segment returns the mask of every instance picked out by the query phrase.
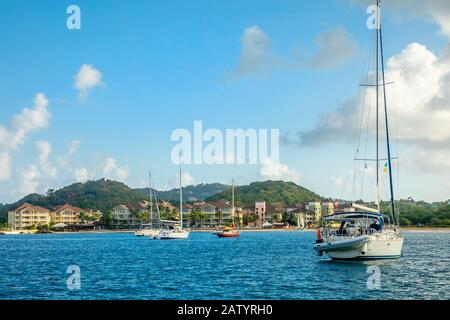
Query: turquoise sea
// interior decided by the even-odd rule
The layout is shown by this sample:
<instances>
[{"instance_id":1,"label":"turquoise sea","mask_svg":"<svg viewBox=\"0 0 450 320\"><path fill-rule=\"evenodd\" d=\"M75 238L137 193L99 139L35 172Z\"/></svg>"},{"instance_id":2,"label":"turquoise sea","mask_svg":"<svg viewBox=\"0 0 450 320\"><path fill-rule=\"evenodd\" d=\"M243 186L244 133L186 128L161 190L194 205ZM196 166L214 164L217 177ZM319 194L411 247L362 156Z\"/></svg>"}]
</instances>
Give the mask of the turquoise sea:
<instances>
[{"instance_id":1,"label":"turquoise sea","mask_svg":"<svg viewBox=\"0 0 450 320\"><path fill-rule=\"evenodd\" d=\"M450 232L405 232L405 241L402 259L397 260L361 262L335 262L317 255L312 248L315 242L315 234L307 232L243 232L239 239L221 239L208 233L191 233L188 241L158 241L137 237L130 233L64 234L0 236L0 299L446 299L450 299ZM367 289L368 266L378 265L381 272L380 289ZM80 271L80 288L73 290L67 287L68 266L78 266Z\"/></svg>"}]
</instances>

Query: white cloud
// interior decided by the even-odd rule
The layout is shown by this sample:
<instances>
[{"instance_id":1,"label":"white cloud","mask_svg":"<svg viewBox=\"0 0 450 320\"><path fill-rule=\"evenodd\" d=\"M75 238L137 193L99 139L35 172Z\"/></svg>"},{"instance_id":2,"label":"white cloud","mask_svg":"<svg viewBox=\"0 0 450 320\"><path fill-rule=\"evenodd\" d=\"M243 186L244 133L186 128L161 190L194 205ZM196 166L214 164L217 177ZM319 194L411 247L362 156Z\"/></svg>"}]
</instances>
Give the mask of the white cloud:
<instances>
[{"instance_id":1,"label":"white cloud","mask_svg":"<svg viewBox=\"0 0 450 320\"><path fill-rule=\"evenodd\" d=\"M80 67L78 72L75 76L75 85L74 83L75 88L79 90L79 95L82 100L86 99L88 95L89 90L93 89L102 83L102 74L99 70L95 69L92 65L85 64Z\"/></svg>"},{"instance_id":2,"label":"white cloud","mask_svg":"<svg viewBox=\"0 0 450 320\"><path fill-rule=\"evenodd\" d=\"M194 185L195 182L195 178L191 176L190 172L184 171L186 172L182 172L181 176L182 186L185 187L190 185ZM179 188L180 180L180 176L178 172L175 177L170 179L168 182L168 186L163 187L166 189L169 190L173 188Z\"/></svg>"},{"instance_id":3,"label":"white cloud","mask_svg":"<svg viewBox=\"0 0 450 320\"><path fill-rule=\"evenodd\" d=\"M81 143L79 140L74 140L69 142L68 143L68 149L66 153L62 156L59 156L57 159L58 163L69 171L71 171L71 157L75 154L79 147Z\"/></svg>"},{"instance_id":4,"label":"white cloud","mask_svg":"<svg viewBox=\"0 0 450 320\"><path fill-rule=\"evenodd\" d=\"M450 64L445 56L438 57L424 46L417 43L411 43L400 53L392 57L387 64L386 81L394 81L394 87L387 89L388 101L391 119L391 129L397 141L420 146L434 146L439 149L445 146L450 146L450 91L448 87L450 76ZM327 114L323 115L316 127L309 131L300 132L300 144L305 145L321 144L340 140L347 140L354 133L358 126L357 115L361 114L360 105L352 101ZM375 124L373 111L370 118L365 120ZM373 108L373 100L369 106L366 101L364 108ZM375 97L374 92L369 92L367 97ZM399 126L394 126L397 121Z\"/></svg>"},{"instance_id":5,"label":"white cloud","mask_svg":"<svg viewBox=\"0 0 450 320\"><path fill-rule=\"evenodd\" d=\"M22 195L26 195L38 192L39 180L41 176L39 169L36 165L27 165L27 166L19 168L18 172L19 180L19 185L20 191Z\"/></svg>"},{"instance_id":6,"label":"white cloud","mask_svg":"<svg viewBox=\"0 0 450 320\"><path fill-rule=\"evenodd\" d=\"M46 174L47 176L51 178L55 178L56 177L58 173L57 169L53 166L49 160L49 159L51 152L51 146L49 142L45 141L36 141L35 144L36 149L38 157L38 162L42 169Z\"/></svg>"},{"instance_id":7,"label":"white cloud","mask_svg":"<svg viewBox=\"0 0 450 320\"><path fill-rule=\"evenodd\" d=\"M270 43L271 41L269 36L257 26L252 26L246 28L241 39L241 53L237 71L238 75L244 75L256 72L264 71L271 67L274 62L273 58L269 52Z\"/></svg>"},{"instance_id":8,"label":"white cloud","mask_svg":"<svg viewBox=\"0 0 450 320\"><path fill-rule=\"evenodd\" d=\"M193 185L195 181L195 179L191 176L189 172L182 172L181 181L183 186Z\"/></svg>"},{"instance_id":9,"label":"white cloud","mask_svg":"<svg viewBox=\"0 0 450 320\"><path fill-rule=\"evenodd\" d=\"M83 183L87 181L89 177L89 173L87 169L85 168L78 168L73 171L74 173L74 177L76 181L76 182L80 182Z\"/></svg>"},{"instance_id":10,"label":"white cloud","mask_svg":"<svg viewBox=\"0 0 450 320\"><path fill-rule=\"evenodd\" d=\"M9 130L0 125L0 148L9 149L16 149L25 142L25 140L28 134L39 129L47 128L49 124L51 115L47 108L48 104L48 101L43 93L39 93L35 96L33 108L24 108L20 113L13 116L11 129Z\"/></svg>"},{"instance_id":11,"label":"white cloud","mask_svg":"<svg viewBox=\"0 0 450 320\"><path fill-rule=\"evenodd\" d=\"M0 124L0 180L4 181L10 179L12 175L12 161L11 152L18 149L25 141L27 137L31 132L48 127L51 115L47 108L49 103L49 102L43 93L38 93L34 99L34 108L25 108L18 114L14 115L13 114L11 128L9 129Z\"/></svg>"},{"instance_id":12,"label":"white cloud","mask_svg":"<svg viewBox=\"0 0 450 320\"><path fill-rule=\"evenodd\" d=\"M419 149L414 149L407 152L403 155L402 159L404 159L403 163L407 169L419 172L431 172L439 174L439 173L450 172L450 150L441 150Z\"/></svg>"},{"instance_id":13,"label":"white cloud","mask_svg":"<svg viewBox=\"0 0 450 320\"><path fill-rule=\"evenodd\" d=\"M262 162L260 170L260 174L264 179L275 180L290 181L298 184L300 183L301 175L300 173L294 170L289 168L286 164L282 164L278 162L273 161L272 159L268 158Z\"/></svg>"},{"instance_id":14,"label":"white cloud","mask_svg":"<svg viewBox=\"0 0 450 320\"><path fill-rule=\"evenodd\" d=\"M337 28L325 31L319 34L316 38L316 44L318 48L318 52L312 57L309 63L310 67L317 68L332 68L341 66L356 54L357 50L357 45L345 28L341 26L337 27Z\"/></svg>"},{"instance_id":15,"label":"white cloud","mask_svg":"<svg viewBox=\"0 0 450 320\"><path fill-rule=\"evenodd\" d=\"M0 153L0 181L2 181L10 179L11 175L11 158L9 154L5 152L1 152L3 153Z\"/></svg>"},{"instance_id":16,"label":"white cloud","mask_svg":"<svg viewBox=\"0 0 450 320\"><path fill-rule=\"evenodd\" d=\"M119 166L114 158L108 157L105 162L104 168L103 172L108 178L115 179L122 181L126 180L128 177L128 171L127 167L121 167Z\"/></svg>"}]
</instances>

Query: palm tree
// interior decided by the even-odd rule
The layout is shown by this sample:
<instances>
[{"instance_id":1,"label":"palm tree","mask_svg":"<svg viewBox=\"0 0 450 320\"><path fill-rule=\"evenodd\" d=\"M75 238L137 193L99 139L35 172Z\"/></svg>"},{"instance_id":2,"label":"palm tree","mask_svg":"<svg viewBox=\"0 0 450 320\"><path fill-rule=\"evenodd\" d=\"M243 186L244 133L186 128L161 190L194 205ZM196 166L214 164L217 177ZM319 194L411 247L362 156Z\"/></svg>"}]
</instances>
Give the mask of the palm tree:
<instances>
[{"instance_id":1,"label":"palm tree","mask_svg":"<svg viewBox=\"0 0 450 320\"><path fill-rule=\"evenodd\" d=\"M139 211L135 209L131 209L130 211L133 222L134 224L139 218Z\"/></svg>"},{"instance_id":2,"label":"palm tree","mask_svg":"<svg viewBox=\"0 0 450 320\"><path fill-rule=\"evenodd\" d=\"M223 220L223 213L220 209L218 212L219 220L219 224L222 224Z\"/></svg>"},{"instance_id":3,"label":"palm tree","mask_svg":"<svg viewBox=\"0 0 450 320\"><path fill-rule=\"evenodd\" d=\"M145 210L143 211L141 211L138 215L138 220L139 218L142 222L143 223L148 223L150 219L150 215L149 211Z\"/></svg>"},{"instance_id":4,"label":"palm tree","mask_svg":"<svg viewBox=\"0 0 450 320\"><path fill-rule=\"evenodd\" d=\"M200 224L203 225L203 221L207 219L207 214L205 212L201 211L200 211L198 215L199 221L200 219Z\"/></svg>"},{"instance_id":5,"label":"palm tree","mask_svg":"<svg viewBox=\"0 0 450 320\"><path fill-rule=\"evenodd\" d=\"M105 213L101 216L100 221L101 224L106 226L110 226L111 225L113 221L113 217L114 217L112 212L109 212Z\"/></svg>"},{"instance_id":6,"label":"palm tree","mask_svg":"<svg viewBox=\"0 0 450 320\"><path fill-rule=\"evenodd\" d=\"M84 212L80 212L79 217L79 219L82 224L84 223L88 223L91 219L92 217L86 213Z\"/></svg>"}]
</instances>

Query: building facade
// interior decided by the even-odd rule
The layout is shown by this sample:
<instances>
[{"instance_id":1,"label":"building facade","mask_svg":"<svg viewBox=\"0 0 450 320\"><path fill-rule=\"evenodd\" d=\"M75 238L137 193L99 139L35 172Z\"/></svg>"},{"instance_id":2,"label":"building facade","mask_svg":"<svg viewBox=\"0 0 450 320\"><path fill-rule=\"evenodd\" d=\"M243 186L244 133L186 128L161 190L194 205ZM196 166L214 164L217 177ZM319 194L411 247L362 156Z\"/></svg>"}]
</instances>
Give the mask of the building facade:
<instances>
[{"instance_id":1,"label":"building facade","mask_svg":"<svg viewBox=\"0 0 450 320\"><path fill-rule=\"evenodd\" d=\"M147 210L147 203L143 202L133 204L129 203L116 206L112 209L113 219L113 223L116 225L138 225L143 222L139 219L139 215L143 212Z\"/></svg>"},{"instance_id":2,"label":"building facade","mask_svg":"<svg viewBox=\"0 0 450 320\"><path fill-rule=\"evenodd\" d=\"M54 211L50 213L51 221L56 224L61 223L63 223L67 225L77 224L81 222L80 220L80 216L81 212L84 212L84 210L80 208L72 206L68 204L65 204L60 206L56 207Z\"/></svg>"},{"instance_id":3,"label":"building facade","mask_svg":"<svg viewBox=\"0 0 450 320\"><path fill-rule=\"evenodd\" d=\"M12 211L8 212L8 223L11 228L16 229L23 229L28 228L34 226L46 225L50 223L51 219L49 210L38 206L34 206L27 203L20 206Z\"/></svg>"}]
</instances>

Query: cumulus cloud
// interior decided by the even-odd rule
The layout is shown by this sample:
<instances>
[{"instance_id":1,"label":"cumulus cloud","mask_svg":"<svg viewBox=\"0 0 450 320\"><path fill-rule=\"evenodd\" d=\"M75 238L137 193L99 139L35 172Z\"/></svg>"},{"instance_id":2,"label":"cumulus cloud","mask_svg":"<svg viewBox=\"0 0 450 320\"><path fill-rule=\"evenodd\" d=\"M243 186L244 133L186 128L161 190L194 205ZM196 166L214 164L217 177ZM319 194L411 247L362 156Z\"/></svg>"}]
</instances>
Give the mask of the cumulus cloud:
<instances>
[{"instance_id":1,"label":"cumulus cloud","mask_svg":"<svg viewBox=\"0 0 450 320\"><path fill-rule=\"evenodd\" d=\"M312 57L309 66L313 68L332 68L341 66L356 54L357 50L357 44L345 28L341 26L337 27L337 28L325 31L319 34L316 38L316 44L318 48L318 52Z\"/></svg>"},{"instance_id":2,"label":"cumulus cloud","mask_svg":"<svg viewBox=\"0 0 450 320\"><path fill-rule=\"evenodd\" d=\"M260 170L260 174L264 179L288 181L293 182L298 184L300 183L301 175L300 173L294 170L289 168L286 164L282 164L273 160L273 159L268 158L262 162Z\"/></svg>"},{"instance_id":3,"label":"cumulus cloud","mask_svg":"<svg viewBox=\"0 0 450 320\"><path fill-rule=\"evenodd\" d=\"M34 99L34 104L33 108L26 107L19 113L13 116L12 119L10 129L0 124L0 181L4 181L10 179L12 175L12 160L11 153L16 150L25 142L28 135L32 132L48 127L51 115L47 108L49 103L49 102L43 93L37 93Z\"/></svg>"},{"instance_id":4,"label":"cumulus cloud","mask_svg":"<svg viewBox=\"0 0 450 320\"><path fill-rule=\"evenodd\" d=\"M194 185L195 181L195 179L189 172L185 171L186 172L182 172L181 176L182 186L185 187L190 185ZM170 179L168 182L168 186L166 186L167 191L168 190L174 188L179 188L180 180L180 176L178 172L175 177Z\"/></svg>"},{"instance_id":5,"label":"cumulus cloud","mask_svg":"<svg viewBox=\"0 0 450 320\"><path fill-rule=\"evenodd\" d=\"M19 188L22 195L27 195L32 193L36 193L38 191L39 181L41 174L37 166L35 165L29 165L19 168L18 172L19 182Z\"/></svg>"},{"instance_id":6,"label":"cumulus cloud","mask_svg":"<svg viewBox=\"0 0 450 320\"><path fill-rule=\"evenodd\" d=\"M423 45L416 43L411 43L401 52L388 60L386 72L387 81L393 81L395 84L393 88L388 88L388 102L391 112L391 118L394 113L398 123L394 131L397 142L415 146L420 149L427 148L429 154L438 150L450 148L450 91L448 87L450 76L450 55L445 51L441 56L437 56ZM353 100L352 102L339 107L334 111L323 115L320 120L312 130L299 132L299 143L303 146L319 145L339 141L349 141L361 121L355 121L361 113L362 105ZM427 168L439 166L441 168L440 161L428 162ZM375 123L374 112L367 119L368 123ZM430 159L442 159L440 154L430 155ZM374 89L370 88L368 97L375 97ZM374 101L364 107L373 109ZM394 124L391 120L391 129Z\"/></svg>"},{"instance_id":7,"label":"cumulus cloud","mask_svg":"<svg viewBox=\"0 0 450 320\"><path fill-rule=\"evenodd\" d=\"M240 58L237 70L237 75L243 75L265 71L273 66L274 62L274 58L270 53L270 46L271 40L267 33L265 33L259 26L250 26L245 29L241 39L241 51Z\"/></svg>"},{"instance_id":8,"label":"cumulus cloud","mask_svg":"<svg viewBox=\"0 0 450 320\"><path fill-rule=\"evenodd\" d=\"M5 149L16 149L25 142L27 135L32 132L40 129L47 128L49 124L51 115L47 108L49 103L47 99L43 93L38 93L34 99L34 108L25 107L20 113L13 116L12 119L12 124L10 130L0 124L0 148Z\"/></svg>"},{"instance_id":9,"label":"cumulus cloud","mask_svg":"<svg viewBox=\"0 0 450 320\"><path fill-rule=\"evenodd\" d=\"M79 91L79 95L80 99L85 100L88 96L89 91L100 85L102 78L102 74L99 70L94 68L93 66L88 64L83 64L80 68L78 72L75 76L75 80L74 87Z\"/></svg>"},{"instance_id":10,"label":"cumulus cloud","mask_svg":"<svg viewBox=\"0 0 450 320\"><path fill-rule=\"evenodd\" d=\"M122 167L118 165L116 160L112 157L108 157L105 162L103 173L109 178L116 179L120 181L125 181L128 177L128 171L127 167Z\"/></svg>"},{"instance_id":11,"label":"cumulus cloud","mask_svg":"<svg viewBox=\"0 0 450 320\"><path fill-rule=\"evenodd\" d=\"M434 0L430 1L416 0L391 0L383 2L382 8L402 15L406 14L411 15L411 14L417 17L424 18L429 21L438 24L440 27L441 31L445 36L450 37L450 2L447 0ZM354 3L366 6L373 5L375 1L371 0L350 0Z\"/></svg>"},{"instance_id":12,"label":"cumulus cloud","mask_svg":"<svg viewBox=\"0 0 450 320\"><path fill-rule=\"evenodd\" d=\"M51 152L51 145L49 142L45 141L36 141L35 143L36 153L37 151L38 162L41 168L46 175L50 178L54 178L57 176L58 172L55 166L53 166L49 160L49 159Z\"/></svg>"},{"instance_id":13,"label":"cumulus cloud","mask_svg":"<svg viewBox=\"0 0 450 320\"><path fill-rule=\"evenodd\" d=\"M239 76L266 72L276 69L291 69L295 70L308 69L321 69L338 67L342 65L355 55L357 51L357 47L356 43L346 29L341 26L319 33L316 39L317 52L309 58L302 60L294 59L287 57L280 57L272 53L271 46L272 41L269 35L257 26L250 26L245 29L241 39L241 50L240 57L236 73Z\"/></svg>"},{"instance_id":14,"label":"cumulus cloud","mask_svg":"<svg viewBox=\"0 0 450 320\"><path fill-rule=\"evenodd\" d=\"M3 153L0 153L0 181L2 181L10 179L11 175L11 158L9 154L5 152L1 152Z\"/></svg>"},{"instance_id":15,"label":"cumulus cloud","mask_svg":"<svg viewBox=\"0 0 450 320\"><path fill-rule=\"evenodd\" d=\"M63 167L70 171L71 169L71 159L78 149L81 143L79 140L74 140L69 142L68 143L68 147L67 151L64 155L60 156L57 158L57 162Z\"/></svg>"},{"instance_id":16,"label":"cumulus cloud","mask_svg":"<svg viewBox=\"0 0 450 320\"><path fill-rule=\"evenodd\" d=\"M89 173L87 169L85 168L77 168L73 170L73 175L76 182L79 182L83 183L87 181L89 177Z\"/></svg>"}]
</instances>

